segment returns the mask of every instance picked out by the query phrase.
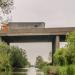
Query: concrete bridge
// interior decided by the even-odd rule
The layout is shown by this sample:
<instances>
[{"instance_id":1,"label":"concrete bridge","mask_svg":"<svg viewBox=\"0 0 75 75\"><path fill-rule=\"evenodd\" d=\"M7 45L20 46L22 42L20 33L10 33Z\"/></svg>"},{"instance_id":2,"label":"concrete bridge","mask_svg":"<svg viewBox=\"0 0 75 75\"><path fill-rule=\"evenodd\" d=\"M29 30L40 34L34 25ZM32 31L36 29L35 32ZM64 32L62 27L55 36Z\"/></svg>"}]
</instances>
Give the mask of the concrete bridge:
<instances>
[{"instance_id":1,"label":"concrete bridge","mask_svg":"<svg viewBox=\"0 0 75 75\"><path fill-rule=\"evenodd\" d=\"M17 28L19 29L12 28L12 29L8 26L9 27L8 30L9 31L5 31L1 30L0 33L0 37L1 37L3 41L7 42L8 44L17 42L21 43L19 42L52 42L52 55L54 53L57 48L59 48L59 42L65 42L66 36L68 33L74 30L75 30L75 27L69 27L55 28L49 28L41 27L41 25L38 29L36 25L36 27L24 28Z\"/></svg>"}]
</instances>

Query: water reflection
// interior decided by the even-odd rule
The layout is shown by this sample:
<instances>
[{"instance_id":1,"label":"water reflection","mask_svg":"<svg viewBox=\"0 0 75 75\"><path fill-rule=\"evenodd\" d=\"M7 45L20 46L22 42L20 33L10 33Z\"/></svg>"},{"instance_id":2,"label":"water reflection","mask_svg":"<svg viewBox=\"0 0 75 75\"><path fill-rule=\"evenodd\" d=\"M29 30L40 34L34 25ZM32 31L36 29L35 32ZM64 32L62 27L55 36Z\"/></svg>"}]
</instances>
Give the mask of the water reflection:
<instances>
[{"instance_id":1,"label":"water reflection","mask_svg":"<svg viewBox=\"0 0 75 75\"><path fill-rule=\"evenodd\" d=\"M12 75L12 73L10 72L0 72L0 75Z\"/></svg>"},{"instance_id":2,"label":"water reflection","mask_svg":"<svg viewBox=\"0 0 75 75\"><path fill-rule=\"evenodd\" d=\"M36 75L36 68L32 67L28 69L27 74L28 75L33 74L31 75Z\"/></svg>"},{"instance_id":3,"label":"water reflection","mask_svg":"<svg viewBox=\"0 0 75 75\"><path fill-rule=\"evenodd\" d=\"M44 73L40 71L38 71L38 69L34 67L30 67L30 68L25 69L27 68L21 69L14 69L14 71L12 72L0 72L0 75L44 75Z\"/></svg>"},{"instance_id":4,"label":"water reflection","mask_svg":"<svg viewBox=\"0 0 75 75\"><path fill-rule=\"evenodd\" d=\"M18 72L16 73L11 74L13 75L27 75L27 73L23 73Z\"/></svg>"},{"instance_id":5,"label":"water reflection","mask_svg":"<svg viewBox=\"0 0 75 75\"><path fill-rule=\"evenodd\" d=\"M15 68L13 71L12 75L27 75L27 73L28 69L24 68Z\"/></svg>"},{"instance_id":6,"label":"water reflection","mask_svg":"<svg viewBox=\"0 0 75 75\"><path fill-rule=\"evenodd\" d=\"M27 74L28 75L43 75L45 74L37 69L39 68L32 67L28 69Z\"/></svg>"}]
</instances>

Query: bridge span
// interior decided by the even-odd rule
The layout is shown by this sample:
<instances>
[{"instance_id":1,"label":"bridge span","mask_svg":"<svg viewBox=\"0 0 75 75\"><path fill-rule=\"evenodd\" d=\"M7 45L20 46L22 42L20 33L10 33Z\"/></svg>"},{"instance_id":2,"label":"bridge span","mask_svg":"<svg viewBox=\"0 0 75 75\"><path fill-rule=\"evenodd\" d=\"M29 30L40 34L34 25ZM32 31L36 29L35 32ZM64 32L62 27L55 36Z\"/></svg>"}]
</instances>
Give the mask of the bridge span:
<instances>
[{"instance_id":1,"label":"bridge span","mask_svg":"<svg viewBox=\"0 0 75 75\"><path fill-rule=\"evenodd\" d=\"M8 44L17 42L18 43L26 42L24 43L29 42L52 42L52 55L53 55L56 49L60 47L60 42L65 42L66 41L65 38L66 40L66 35L70 32L74 30L75 30L75 27L60 27L62 28L58 27L60 28L27 28L13 29L8 28L8 30L6 31L1 30L0 32L0 36L2 40L8 43Z\"/></svg>"}]
</instances>

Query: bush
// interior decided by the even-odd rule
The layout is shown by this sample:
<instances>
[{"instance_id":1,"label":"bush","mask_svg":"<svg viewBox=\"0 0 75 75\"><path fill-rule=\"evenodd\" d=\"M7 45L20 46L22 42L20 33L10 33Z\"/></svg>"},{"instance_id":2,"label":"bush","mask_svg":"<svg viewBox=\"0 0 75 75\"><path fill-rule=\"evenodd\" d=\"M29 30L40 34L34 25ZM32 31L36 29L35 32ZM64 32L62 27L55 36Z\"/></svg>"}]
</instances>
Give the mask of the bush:
<instances>
[{"instance_id":1,"label":"bush","mask_svg":"<svg viewBox=\"0 0 75 75\"><path fill-rule=\"evenodd\" d=\"M67 66L58 66L56 74L59 75L67 75Z\"/></svg>"},{"instance_id":2,"label":"bush","mask_svg":"<svg viewBox=\"0 0 75 75\"><path fill-rule=\"evenodd\" d=\"M67 75L75 75L75 65L69 65L67 69Z\"/></svg>"},{"instance_id":3,"label":"bush","mask_svg":"<svg viewBox=\"0 0 75 75\"><path fill-rule=\"evenodd\" d=\"M6 43L2 42L0 42L0 71L7 71L11 70L10 59L10 51L9 53L10 48Z\"/></svg>"},{"instance_id":4,"label":"bush","mask_svg":"<svg viewBox=\"0 0 75 75\"><path fill-rule=\"evenodd\" d=\"M37 56L39 57L36 57L36 64L35 64L37 68L42 69L42 68L44 65L44 61L42 57L41 56Z\"/></svg>"},{"instance_id":5,"label":"bush","mask_svg":"<svg viewBox=\"0 0 75 75\"><path fill-rule=\"evenodd\" d=\"M59 75L75 75L75 65L71 65L61 66L50 66L48 65L47 67L47 65L43 67L42 70L44 73L44 75L50 75L48 74Z\"/></svg>"},{"instance_id":6,"label":"bush","mask_svg":"<svg viewBox=\"0 0 75 75\"><path fill-rule=\"evenodd\" d=\"M57 50L56 51L53 57L54 59L54 64L57 65L66 65L67 63L67 56L66 58L67 53L67 49L65 48L61 48Z\"/></svg>"},{"instance_id":7,"label":"bush","mask_svg":"<svg viewBox=\"0 0 75 75\"><path fill-rule=\"evenodd\" d=\"M67 52L68 56L68 63L71 64L75 64L75 31L72 32L71 31L67 37L67 41L68 45L67 44L68 54Z\"/></svg>"},{"instance_id":8,"label":"bush","mask_svg":"<svg viewBox=\"0 0 75 75\"><path fill-rule=\"evenodd\" d=\"M10 59L12 68L13 67L18 67L16 68L20 67L19 68L25 67L28 63L25 50L24 51L21 49L17 47L13 47L15 46L11 47L11 58Z\"/></svg>"},{"instance_id":9,"label":"bush","mask_svg":"<svg viewBox=\"0 0 75 75\"><path fill-rule=\"evenodd\" d=\"M54 55L54 63L59 65L63 65L67 64L68 65L75 64L75 31L71 32L70 32L68 36L67 34L67 40L66 38L67 44L66 48L61 48L57 50L56 51Z\"/></svg>"},{"instance_id":10,"label":"bush","mask_svg":"<svg viewBox=\"0 0 75 75\"><path fill-rule=\"evenodd\" d=\"M66 66L58 66L56 74L59 75L75 75L75 65L70 65Z\"/></svg>"},{"instance_id":11,"label":"bush","mask_svg":"<svg viewBox=\"0 0 75 75\"><path fill-rule=\"evenodd\" d=\"M47 66L47 65L43 67L42 70L44 73L44 75L48 75L48 74L50 71L50 66Z\"/></svg>"},{"instance_id":12,"label":"bush","mask_svg":"<svg viewBox=\"0 0 75 75\"><path fill-rule=\"evenodd\" d=\"M66 40L68 44L67 44L66 48L61 48L57 50L56 51L54 55L54 64L56 65L60 65L57 70L57 75L75 75L75 31L70 33L68 34L70 35L68 35Z\"/></svg>"},{"instance_id":13,"label":"bush","mask_svg":"<svg viewBox=\"0 0 75 75\"><path fill-rule=\"evenodd\" d=\"M7 71L12 70L12 67L18 67L16 68L20 67L18 68L22 67L25 67L29 62L27 60L26 54L25 50L23 50L17 47L11 47L4 42L0 42L0 71Z\"/></svg>"}]
</instances>

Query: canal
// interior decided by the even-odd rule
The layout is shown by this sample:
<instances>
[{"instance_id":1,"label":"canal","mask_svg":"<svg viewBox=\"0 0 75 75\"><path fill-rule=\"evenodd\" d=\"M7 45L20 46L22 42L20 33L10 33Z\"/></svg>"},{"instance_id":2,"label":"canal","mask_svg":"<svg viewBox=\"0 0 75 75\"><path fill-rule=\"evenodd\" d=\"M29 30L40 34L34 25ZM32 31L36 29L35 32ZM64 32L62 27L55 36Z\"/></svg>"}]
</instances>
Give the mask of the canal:
<instances>
[{"instance_id":1,"label":"canal","mask_svg":"<svg viewBox=\"0 0 75 75\"><path fill-rule=\"evenodd\" d=\"M1 72L0 75L44 75L44 73L39 70L40 69L33 67L29 67L31 68L21 68L23 69L19 68L21 69L16 69L12 72L7 72L9 73L5 72Z\"/></svg>"}]
</instances>

